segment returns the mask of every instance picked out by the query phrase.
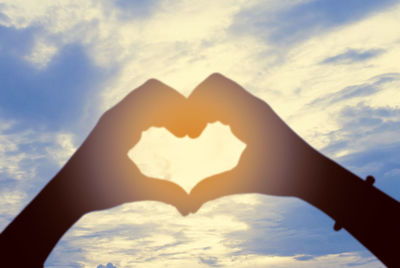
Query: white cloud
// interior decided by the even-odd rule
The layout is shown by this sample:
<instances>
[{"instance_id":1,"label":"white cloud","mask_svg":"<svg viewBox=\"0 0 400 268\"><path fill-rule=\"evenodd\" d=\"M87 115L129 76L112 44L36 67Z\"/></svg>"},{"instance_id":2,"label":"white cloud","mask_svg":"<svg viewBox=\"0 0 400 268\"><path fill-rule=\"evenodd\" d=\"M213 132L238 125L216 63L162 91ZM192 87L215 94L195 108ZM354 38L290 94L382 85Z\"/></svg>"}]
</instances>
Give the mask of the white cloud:
<instances>
[{"instance_id":1,"label":"white cloud","mask_svg":"<svg viewBox=\"0 0 400 268\"><path fill-rule=\"evenodd\" d=\"M209 203L196 214L185 217L179 217L175 209L158 203L145 203L127 204L111 210L93 213L85 216L71 229L47 261L46 267L69 265L76 262L85 267L91 267L101 263L111 262L118 267L163 267L167 266L180 267L206 267L215 265L222 267L334 267L349 265L360 267L383 267L375 258L361 255L357 252L311 256L299 254L285 256L249 253L242 247L243 242L248 239L245 235L241 237L231 235L240 232L245 234L252 231L244 220L249 220L245 215L251 217L262 209L264 214L262 218L265 222L269 220L275 224L279 224L281 210L286 206L277 207L273 204L261 204L259 199L253 195L228 197ZM269 231L264 232L266 243L271 243L268 239L268 232L276 232L272 225L258 226ZM246 199L251 199L255 204L249 205ZM69 258L62 258L67 251Z\"/></svg>"},{"instance_id":2,"label":"white cloud","mask_svg":"<svg viewBox=\"0 0 400 268\"><path fill-rule=\"evenodd\" d=\"M38 165L46 160L52 161L56 163L60 166L70 157L75 150L73 143L73 134L69 133L43 132L31 129L14 130L13 126L18 123L11 121L1 121L4 122L0 130L0 172L9 178L20 181L22 180L35 178ZM30 164L24 164L27 160Z\"/></svg>"},{"instance_id":3,"label":"white cloud","mask_svg":"<svg viewBox=\"0 0 400 268\"><path fill-rule=\"evenodd\" d=\"M104 266L105 265L98 265L97 268L118 268L111 263L108 263L108 264Z\"/></svg>"},{"instance_id":4,"label":"white cloud","mask_svg":"<svg viewBox=\"0 0 400 268\"><path fill-rule=\"evenodd\" d=\"M33 66L39 69L41 69L45 68L52 58L57 52L57 47L47 44L44 42L40 41L36 41L36 43L32 50L31 54L26 56L25 57L26 60L32 63Z\"/></svg>"},{"instance_id":5,"label":"white cloud","mask_svg":"<svg viewBox=\"0 0 400 268\"><path fill-rule=\"evenodd\" d=\"M83 217L65 237L64 244L57 248L48 261L53 265L67 265L73 262L83 262L85 266L92 266L99 263L113 262L117 267L132 267L144 265L151 267L158 267L161 262L172 265L194 264L198 262L197 258L193 260L193 256L202 255L209 253L216 254L229 254L233 244L227 245L225 237L231 232L245 230L248 226L230 213L215 213L215 210L206 207L201 213L187 217L181 217L175 208L154 202L141 202L143 203L127 204L112 210L92 213ZM66 259L62 258L52 259L53 256L57 256L62 251L70 251L69 248L76 248L80 251ZM221 200L212 206L232 204L233 198L229 200Z\"/></svg>"},{"instance_id":6,"label":"white cloud","mask_svg":"<svg viewBox=\"0 0 400 268\"><path fill-rule=\"evenodd\" d=\"M77 149L77 148L74 144L74 135L70 133L56 133L54 134L55 138L55 144L51 144L53 145L46 148L49 157L50 155L52 159L52 160L56 162L60 167L67 162L67 161L73 154Z\"/></svg>"},{"instance_id":7,"label":"white cloud","mask_svg":"<svg viewBox=\"0 0 400 268\"><path fill-rule=\"evenodd\" d=\"M373 95L350 99L344 99L334 105L322 107L314 107L310 105L314 100L336 92L351 85L367 84L377 76L398 71L396 64L400 51L397 44L400 37L396 31L390 30L399 27L397 18L400 11L400 6L396 6L357 22L322 33L292 47L280 49L255 36L243 34L237 35L229 30L229 22L233 23L234 17L240 8L231 8L232 12L221 12L220 17L227 17L220 20L213 20L209 33L194 30L186 41L182 41L185 37L184 27L190 23L168 27L168 21L162 21L166 33L171 29L178 33L182 28L183 34L180 38L167 35L153 35L155 25L159 25L158 16L154 15L140 25L146 34L140 35L133 24L125 26L128 34L121 34L128 39L121 47L122 54L127 56L121 72L114 82L109 84L103 94L105 108L110 106L149 77L155 77L177 88L187 95L194 86L212 72L219 71L237 81L258 96L266 100L297 132L314 146L320 149L329 145L330 139L326 136L333 131L340 131L341 127L339 113L347 105L356 105L359 101L375 107L396 107L400 106L398 95L398 81L380 85ZM320 64L323 60L343 53L349 49L364 51L383 49L384 52L367 61L356 61L352 64L342 65L326 65ZM186 13L173 13L177 20L187 23ZM132 47L138 48L132 54L123 52ZM174 11L162 9L163 17ZM354 150L347 150L338 155L348 154ZM266 6L273 6L272 2L266 2ZM209 22L205 14L203 20ZM378 140L385 141L385 136Z\"/></svg>"},{"instance_id":8,"label":"white cloud","mask_svg":"<svg viewBox=\"0 0 400 268\"><path fill-rule=\"evenodd\" d=\"M396 64L400 51L398 46L399 32L391 30L399 26L398 18L400 11L400 6L398 5L389 10L373 15L353 24L343 26L310 38L304 42L296 45L288 51L282 63L270 67L267 75L258 79L259 83L255 83L258 95L269 101L271 105L297 132L314 146L320 149L330 144L325 134L335 131L340 131L341 127L339 113L347 105L354 106L359 102L363 102L374 107L400 107L398 88L398 81L379 86L378 90L373 95L361 97L357 99L344 99L334 105L328 105L315 107L308 105L318 98L323 98L330 94L334 95L342 89L352 85L369 84L371 79L379 75L399 72ZM345 65L328 65L320 64L324 59L341 54L349 48L365 51L371 49L384 49L384 53L368 61L360 61Z\"/></svg>"},{"instance_id":9,"label":"white cloud","mask_svg":"<svg viewBox=\"0 0 400 268\"><path fill-rule=\"evenodd\" d=\"M25 129L19 130L17 121L13 121L5 120L0 118L0 216L0 229L6 226L9 222L27 203L54 174L56 170L51 173L53 163L59 168L75 150L72 143L72 134L66 133L58 133L46 132L30 129Z\"/></svg>"},{"instance_id":10,"label":"white cloud","mask_svg":"<svg viewBox=\"0 0 400 268\"><path fill-rule=\"evenodd\" d=\"M12 218L25 206L28 199L26 193L20 190L15 190L7 188L6 189L2 188L0 192L0 230L3 230L9 223Z\"/></svg>"},{"instance_id":11,"label":"white cloud","mask_svg":"<svg viewBox=\"0 0 400 268\"><path fill-rule=\"evenodd\" d=\"M394 176L399 177L400 177L400 168L397 168L393 169L385 173L385 176L391 176L396 177Z\"/></svg>"},{"instance_id":12,"label":"white cloud","mask_svg":"<svg viewBox=\"0 0 400 268\"><path fill-rule=\"evenodd\" d=\"M28 155L29 153L25 151L21 151L19 147L34 142L32 139L33 138L32 131L28 130L25 130L18 133L14 133L9 131L16 122L10 121L5 121L1 120L2 124L0 131L0 172L6 176L13 179L20 180L25 177L32 176L35 172L35 168L29 166L29 169L25 169L21 167L22 163L21 163L24 159L28 159L33 160L41 158L41 155L35 153Z\"/></svg>"}]
</instances>

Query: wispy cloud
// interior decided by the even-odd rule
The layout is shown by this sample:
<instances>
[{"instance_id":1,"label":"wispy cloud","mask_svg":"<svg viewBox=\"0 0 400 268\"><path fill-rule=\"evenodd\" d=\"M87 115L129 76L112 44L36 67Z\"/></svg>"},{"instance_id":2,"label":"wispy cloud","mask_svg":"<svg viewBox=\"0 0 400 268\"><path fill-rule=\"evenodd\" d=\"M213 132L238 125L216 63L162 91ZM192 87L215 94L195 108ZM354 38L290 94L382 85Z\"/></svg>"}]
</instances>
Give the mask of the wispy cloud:
<instances>
[{"instance_id":1,"label":"wispy cloud","mask_svg":"<svg viewBox=\"0 0 400 268\"><path fill-rule=\"evenodd\" d=\"M0 204L0 229L3 229L17 213L21 210L58 170L72 154L75 150L74 139L74 135L66 132L48 131L39 130L26 127L23 123L16 121L10 121L0 118Z\"/></svg>"},{"instance_id":2,"label":"wispy cloud","mask_svg":"<svg viewBox=\"0 0 400 268\"><path fill-rule=\"evenodd\" d=\"M365 61L373 58L379 56L384 53L384 49L370 49L365 51L361 51L354 49L348 49L348 50L340 54L326 58L320 63L325 64L349 64L362 61Z\"/></svg>"},{"instance_id":3,"label":"wispy cloud","mask_svg":"<svg viewBox=\"0 0 400 268\"><path fill-rule=\"evenodd\" d=\"M118 268L111 263L108 263L105 265L98 265L97 268Z\"/></svg>"},{"instance_id":4,"label":"wispy cloud","mask_svg":"<svg viewBox=\"0 0 400 268\"><path fill-rule=\"evenodd\" d=\"M332 140L329 146L324 149L329 151L335 148L337 149L345 149L349 151L357 150L358 151L365 151L375 149L380 146L389 146L397 144L400 140L397 134L400 127L400 110L397 108L374 108L361 103L355 107L345 107L341 112L338 122L341 126L340 130L331 133Z\"/></svg>"},{"instance_id":5,"label":"wispy cloud","mask_svg":"<svg viewBox=\"0 0 400 268\"><path fill-rule=\"evenodd\" d=\"M245 8L235 17L235 23L232 27L233 30L243 34L250 32L256 35L266 39L270 42L279 46L289 46L295 43L303 41L310 37L356 21L360 20L373 13L397 4L396 0L375 1L371 0L363 1L352 0L346 1L324 0L298 0L296 1L280 1L276 3L270 3L273 1L260 1L249 8Z\"/></svg>"},{"instance_id":6,"label":"wispy cloud","mask_svg":"<svg viewBox=\"0 0 400 268\"><path fill-rule=\"evenodd\" d=\"M218 259L217 257L209 256L203 256L205 257L199 256L199 258L200 262L205 264L211 267L218 267L221 265L218 265Z\"/></svg>"},{"instance_id":7,"label":"wispy cloud","mask_svg":"<svg viewBox=\"0 0 400 268\"><path fill-rule=\"evenodd\" d=\"M376 185L392 196L398 199L400 198L399 191L400 183L398 179L399 175L396 171L400 164L399 144L400 138L398 134L400 130L400 109L388 107L373 107L361 103L354 107L344 107L337 119L340 129L327 134L327 138L330 140L329 145L322 150L331 155L337 155L337 160L355 173L364 178L368 175L375 175L377 179Z\"/></svg>"},{"instance_id":8,"label":"wispy cloud","mask_svg":"<svg viewBox=\"0 0 400 268\"><path fill-rule=\"evenodd\" d=\"M308 251L308 241L300 243L291 242L286 237L286 242L280 243L278 237L270 237L279 230L275 226L286 221L285 216L280 211L288 209L292 206L290 200L283 201L282 206L277 206L272 197L259 199L253 195L229 197L209 203L197 214L185 218L177 217L176 209L160 204L129 204L107 211L94 213L86 216L70 231L51 255L47 263L48 267L68 265L70 263L80 263L85 266L94 266L98 264L111 262L118 267L159 267L164 266L185 267L189 265L193 267L203 267L207 266L218 267L265 267L266 265L274 267L332 267L351 264L369 268L380 263L374 258L362 252L351 252L345 251L352 246L336 248L340 253L327 253L329 249L324 252L313 253L313 258L301 258L308 253L281 252L288 244L292 243L292 249ZM280 238L296 235L295 229L283 231L284 227L280 233ZM321 247L320 237L314 235L315 248ZM329 228L324 232L338 235L331 230L333 222L329 221ZM260 250L263 246L269 249L276 248L275 253ZM311 234L300 231L297 236L305 238ZM338 240L328 240L337 244L346 240L342 238ZM254 243L258 244L260 251L254 251ZM69 259L62 258L67 251ZM306 213L303 219L310 215ZM295 206L293 212L299 206ZM260 210L264 212L261 216Z\"/></svg>"},{"instance_id":9,"label":"wispy cloud","mask_svg":"<svg viewBox=\"0 0 400 268\"><path fill-rule=\"evenodd\" d=\"M159 0L153 0L145 1L137 0L131 1L117 0L104 5L110 5L110 10L116 10L117 12L118 19L125 20L137 20L146 19L158 11L158 9L163 2Z\"/></svg>"},{"instance_id":10,"label":"wispy cloud","mask_svg":"<svg viewBox=\"0 0 400 268\"><path fill-rule=\"evenodd\" d=\"M348 86L333 93L325 95L326 96L319 97L309 104L310 106L317 105L331 105L348 100L355 98L362 98L370 96L383 89L386 83L390 83L396 81L399 85L400 79L400 73L389 73L376 76L370 79L365 83L357 85Z\"/></svg>"}]
</instances>

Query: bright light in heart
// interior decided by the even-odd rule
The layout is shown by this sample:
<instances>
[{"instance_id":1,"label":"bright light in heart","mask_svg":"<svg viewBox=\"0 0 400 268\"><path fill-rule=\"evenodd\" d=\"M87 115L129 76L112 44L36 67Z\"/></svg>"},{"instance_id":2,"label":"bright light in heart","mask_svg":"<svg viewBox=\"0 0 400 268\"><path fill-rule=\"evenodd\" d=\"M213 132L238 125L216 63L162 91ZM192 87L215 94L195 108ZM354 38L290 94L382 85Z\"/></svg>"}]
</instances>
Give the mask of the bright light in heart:
<instances>
[{"instance_id":1,"label":"bright light in heart","mask_svg":"<svg viewBox=\"0 0 400 268\"><path fill-rule=\"evenodd\" d=\"M229 127L217 122L218 123L209 124L199 138L193 139L188 137L178 138L164 128L159 128L153 127L144 132L139 142L128 152L128 156L135 162L144 175L151 177L166 179L174 182L178 184L188 192L201 180L211 175L217 174L235 167L246 145L234 136Z\"/></svg>"}]
</instances>

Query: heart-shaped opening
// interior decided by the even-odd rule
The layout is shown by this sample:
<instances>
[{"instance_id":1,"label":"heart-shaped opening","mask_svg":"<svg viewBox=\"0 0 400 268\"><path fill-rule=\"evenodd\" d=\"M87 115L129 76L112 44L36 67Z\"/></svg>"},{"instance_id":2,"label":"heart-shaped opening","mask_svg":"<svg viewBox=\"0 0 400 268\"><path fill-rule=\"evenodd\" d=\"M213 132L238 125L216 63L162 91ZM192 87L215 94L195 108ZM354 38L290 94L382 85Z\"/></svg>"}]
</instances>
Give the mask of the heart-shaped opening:
<instances>
[{"instance_id":1,"label":"heart-shaped opening","mask_svg":"<svg viewBox=\"0 0 400 268\"><path fill-rule=\"evenodd\" d=\"M212 175L234 168L237 164L246 145L233 134L229 126L217 122L208 125L199 137L194 139L188 137L178 138L164 128L152 127L142 133L141 139L127 154L135 163L144 175L151 177L169 180L178 184L188 192L201 180Z\"/></svg>"}]
</instances>

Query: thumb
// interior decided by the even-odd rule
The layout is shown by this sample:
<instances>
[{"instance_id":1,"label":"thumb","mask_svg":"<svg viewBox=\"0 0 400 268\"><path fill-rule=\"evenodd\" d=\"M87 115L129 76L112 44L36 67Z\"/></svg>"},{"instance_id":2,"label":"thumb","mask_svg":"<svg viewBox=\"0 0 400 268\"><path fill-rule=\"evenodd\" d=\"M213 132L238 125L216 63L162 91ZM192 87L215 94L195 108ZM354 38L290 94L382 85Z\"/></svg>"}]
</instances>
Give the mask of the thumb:
<instances>
[{"instance_id":1,"label":"thumb","mask_svg":"<svg viewBox=\"0 0 400 268\"><path fill-rule=\"evenodd\" d=\"M245 176L237 167L235 169L212 176L205 179L200 182L191 190L190 195L190 212L195 213L205 203L212 200L225 196L234 194L245 193L249 191L249 187L246 186L246 181L241 177Z\"/></svg>"},{"instance_id":2,"label":"thumb","mask_svg":"<svg viewBox=\"0 0 400 268\"><path fill-rule=\"evenodd\" d=\"M176 184L172 182L161 179L149 178L143 178L141 181L140 191L137 192L136 195L137 200L145 200L158 201L175 206L180 213L184 216L188 214L190 209L188 200L189 196L183 188Z\"/></svg>"}]
</instances>

